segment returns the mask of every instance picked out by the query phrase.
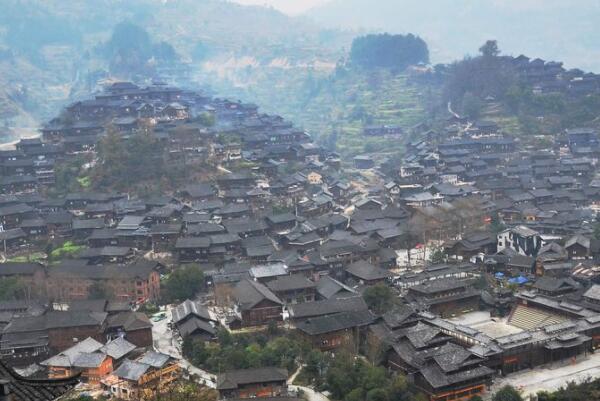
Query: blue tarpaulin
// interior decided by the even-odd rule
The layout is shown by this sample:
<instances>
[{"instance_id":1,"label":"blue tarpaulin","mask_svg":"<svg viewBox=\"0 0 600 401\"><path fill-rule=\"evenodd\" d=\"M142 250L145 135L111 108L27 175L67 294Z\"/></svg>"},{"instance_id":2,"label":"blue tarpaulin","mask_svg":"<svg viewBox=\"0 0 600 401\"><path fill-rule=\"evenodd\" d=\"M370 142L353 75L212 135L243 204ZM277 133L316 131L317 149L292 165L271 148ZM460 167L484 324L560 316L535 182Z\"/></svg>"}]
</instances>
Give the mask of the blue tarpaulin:
<instances>
[{"instance_id":1,"label":"blue tarpaulin","mask_svg":"<svg viewBox=\"0 0 600 401\"><path fill-rule=\"evenodd\" d=\"M520 276L517 277L509 279L509 283L521 285L526 283L529 281L526 277Z\"/></svg>"}]
</instances>

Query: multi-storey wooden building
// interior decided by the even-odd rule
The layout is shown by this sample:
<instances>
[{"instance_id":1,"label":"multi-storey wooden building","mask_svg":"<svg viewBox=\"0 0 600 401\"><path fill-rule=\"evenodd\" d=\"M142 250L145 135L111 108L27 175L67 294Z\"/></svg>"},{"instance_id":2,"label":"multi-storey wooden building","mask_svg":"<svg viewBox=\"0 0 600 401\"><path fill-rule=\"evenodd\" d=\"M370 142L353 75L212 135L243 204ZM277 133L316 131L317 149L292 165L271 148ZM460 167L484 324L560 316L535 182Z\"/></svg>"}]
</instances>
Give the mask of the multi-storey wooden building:
<instances>
[{"instance_id":1,"label":"multi-storey wooden building","mask_svg":"<svg viewBox=\"0 0 600 401\"><path fill-rule=\"evenodd\" d=\"M158 271L160 265L155 262L140 260L128 265L106 265L92 266L83 261L69 261L47 270L47 293L52 299L64 301L83 299L87 299L93 289L99 289L105 292L108 298L124 301L142 303L146 301L158 299L160 294L160 277Z\"/></svg>"},{"instance_id":2,"label":"multi-storey wooden building","mask_svg":"<svg viewBox=\"0 0 600 401\"><path fill-rule=\"evenodd\" d=\"M220 399L238 399L261 398L286 396L288 392L287 385L288 374L287 370L273 367L266 367L264 368L248 369L232 371L219 375L217 382L217 387Z\"/></svg>"},{"instance_id":3,"label":"multi-storey wooden building","mask_svg":"<svg viewBox=\"0 0 600 401\"><path fill-rule=\"evenodd\" d=\"M110 375L102 381L103 386L114 397L124 400L140 401L156 399L158 395L166 393L171 389L174 383L179 377L181 368L178 363L174 359L167 355L153 351L148 351L138 359L134 361L127 359Z\"/></svg>"}]
</instances>

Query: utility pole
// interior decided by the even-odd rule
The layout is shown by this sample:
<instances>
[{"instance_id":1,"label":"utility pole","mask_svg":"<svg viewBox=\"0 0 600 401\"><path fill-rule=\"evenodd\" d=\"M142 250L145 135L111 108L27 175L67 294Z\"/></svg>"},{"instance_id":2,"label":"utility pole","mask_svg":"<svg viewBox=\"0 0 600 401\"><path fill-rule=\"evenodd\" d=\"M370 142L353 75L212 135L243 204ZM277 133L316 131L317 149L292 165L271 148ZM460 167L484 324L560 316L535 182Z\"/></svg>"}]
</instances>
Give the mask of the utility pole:
<instances>
[{"instance_id":1,"label":"utility pole","mask_svg":"<svg viewBox=\"0 0 600 401\"><path fill-rule=\"evenodd\" d=\"M3 240L3 244L4 254L6 258L7 250L7 241L5 236ZM0 233L3 233L5 231L3 225L4 224L0 224Z\"/></svg>"}]
</instances>

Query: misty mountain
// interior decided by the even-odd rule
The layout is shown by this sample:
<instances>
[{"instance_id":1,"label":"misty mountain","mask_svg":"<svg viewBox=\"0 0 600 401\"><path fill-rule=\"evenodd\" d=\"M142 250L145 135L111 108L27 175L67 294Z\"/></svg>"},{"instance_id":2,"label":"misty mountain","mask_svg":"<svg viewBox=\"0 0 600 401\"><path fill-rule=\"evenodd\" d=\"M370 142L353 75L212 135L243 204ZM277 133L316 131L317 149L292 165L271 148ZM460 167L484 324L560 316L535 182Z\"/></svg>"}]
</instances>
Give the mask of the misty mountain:
<instances>
[{"instance_id":1,"label":"misty mountain","mask_svg":"<svg viewBox=\"0 0 600 401\"><path fill-rule=\"evenodd\" d=\"M259 46L265 42L292 45L301 41L309 41L318 37L318 28L304 19L290 17L274 9L256 6L246 6L222 0L81 0L68 1L52 0L5 0L0 18L0 43L14 49L28 51L49 44L85 45L106 37L117 23L126 20L142 26L159 39L171 42L175 47L186 48L193 46L195 40L203 40L219 48L230 49Z\"/></svg>"},{"instance_id":2,"label":"misty mountain","mask_svg":"<svg viewBox=\"0 0 600 401\"><path fill-rule=\"evenodd\" d=\"M370 31L387 31L391 33L412 33L420 35L428 42L433 62L448 62L468 54L475 54L480 45L488 39L497 39L504 53L516 55L523 53L529 56L565 62L567 67L600 71L600 33L595 22L600 20L600 3L596 0L579 0L575 2L566 2L558 0L438 0L430 1L408 0L333 0L309 11L306 15L325 26L349 29L364 29Z\"/></svg>"},{"instance_id":3,"label":"misty mountain","mask_svg":"<svg viewBox=\"0 0 600 401\"><path fill-rule=\"evenodd\" d=\"M16 125L20 115L30 113L41 119L49 118L65 102L93 89L93 84L110 73L126 69L127 65L143 65L149 56L154 60L174 54L185 63L196 62L208 54L220 60L236 59L246 56L267 63L274 59L304 59L317 56L335 60L339 55L332 55L328 49L341 47L336 45L330 47L332 35L324 35L316 24L302 18L293 18L273 9L256 6L245 6L222 0L32 0L3 0L0 15L0 85L3 89L0 95L0 123L8 127ZM153 47L151 52L141 51L138 58L130 57L119 63L126 68L114 68L115 56L121 49L106 50L116 25L125 21L144 28L149 36L145 42ZM130 77L112 75L116 80ZM26 68L13 68L21 64ZM25 94L17 97L12 93Z\"/></svg>"}]
</instances>

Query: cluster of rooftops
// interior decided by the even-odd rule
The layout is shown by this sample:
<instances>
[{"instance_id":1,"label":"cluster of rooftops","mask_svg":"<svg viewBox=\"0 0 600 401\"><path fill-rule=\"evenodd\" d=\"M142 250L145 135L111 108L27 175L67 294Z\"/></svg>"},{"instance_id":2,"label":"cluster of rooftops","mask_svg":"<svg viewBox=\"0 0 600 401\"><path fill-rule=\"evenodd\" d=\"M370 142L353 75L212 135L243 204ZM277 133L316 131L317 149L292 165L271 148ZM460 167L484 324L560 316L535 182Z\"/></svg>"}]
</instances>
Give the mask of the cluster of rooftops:
<instances>
[{"instance_id":1,"label":"cluster of rooftops","mask_svg":"<svg viewBox=\"0 0 600 401\"><path fill-rule=\"evenodd\" d=\"M415 137L399 166L363 154L353 160L357 170L378 169L385 181L356 186L350 173L341 168L340 156L315 144L309 134L277 116L261 114L255 105L207 97L202 94L159 85L144 88L128 83L116 83L93 99L74 103L66 109L67 118L56 118L43 127L41 139L23 139L14 151L0 151L0 239L5 252L17 254L33 251L41 240L68 239L85 248L73 259L48 268L38 265L30 269L49 279L44 291L53 292L52 284L66 277L82 279L60 293L69 302L88 295L90 282L109 282L119 289L123 301L141 303L159 298L158 273L172 267L140 261L141 254L172 255L178 264L200 263L218 299L220 292L236 313L231 323L249 326L267 323L255 310L266 305L279 317L285 307L296 328L311 338L352 328L394 331L409 318L417 324L394 334L392 347L422 376L429 386L440 388L490 375L485 360L526 343L542 342L551 350L574 342L588 343L590 331L596 330L596 311L585 304L593 296L593 286L584 303L552 299L551 295L565 288L552 281L579 263L574 279L586 276L585 289L595 277L588 264L600 255L600 246L592 237L591 220L600 197L600 184L595 175L596 158L600 155L600 139L596 130L584 128L567 129L542 149L523 148L519 140L503 133L497 123L450 117L440 133L423 124L413 128ZM235 170L189 184L160 196L144 199L121 193L70 193L58 199L45 196L55 183L54 167L81 152L95 153L95 144L112 126L126 139L140 130L149 122L172 158L192 166L209 158L217 165L236 166L238 159L253 163L251 170ZM446 304L468 302L480 296L471 284L484 269L507 274L518 273L532 280L546 272L554 278L538 281L535 294L522 293L518 298L571 314L570 320L494 339L469 327L458 326L429 312ZM445 256L466 262L433 266L397 276L397 250L423 246L415 236L414 218L434 223L444 241ZM379 283L393 284L418 311L383 316L384 323L367 308L357 294L366 287ZM201 332L213 339L218 321L195 303L187 301L174 310L173 321L182 336ZM511 61L543 91L559 76L567 76L561 65L516 58ZM89 366L109 354L88 340L94 350L54 356L65 363ZM482 227L494 218L508 226L498 236L478 229L456 232L456 219ZM123 377L133 377L156 361L134 359L121 364ZM573 73L564 88L580 91L596 78ZM399 135L403 129L389 127L366 129L366 135ZM441 342L432 352L423 350L442 336L461 340ZM0 275L20 275L8 264L0 264ZM215 123L211 128L199 123L199 117L214 116ZM465 261L476 255L485 255L478 266ZM117 281L133 283L129 290L119 287ZM181 129L192 133L182 140ZM238 141L222 140L232 134Z\"/></svg>"}]
</instances>

